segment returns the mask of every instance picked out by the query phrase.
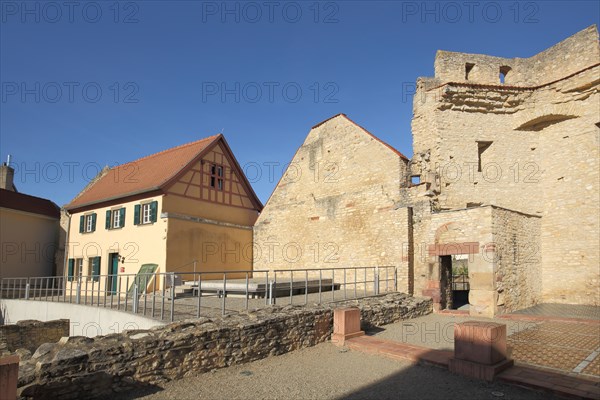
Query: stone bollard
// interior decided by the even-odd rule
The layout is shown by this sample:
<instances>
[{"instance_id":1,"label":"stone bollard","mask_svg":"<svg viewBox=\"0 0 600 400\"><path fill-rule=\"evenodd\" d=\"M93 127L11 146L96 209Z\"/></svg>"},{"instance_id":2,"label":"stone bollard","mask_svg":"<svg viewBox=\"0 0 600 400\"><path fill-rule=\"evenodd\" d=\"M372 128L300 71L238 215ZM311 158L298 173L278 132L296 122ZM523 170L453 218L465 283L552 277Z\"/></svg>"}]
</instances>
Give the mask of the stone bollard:
<instances>
[{"instance_id":1,"label":"stone bollard","mask_svg":"<svg viewBox=\"0 0 600 400\"><path fill-rule=\"evenodd\" d=\"M334 310L334 325L332 339L331 338L332 343L338 346L344 346L345 340L364 335L364 331L360 331L360 310L357 308L339 308Z\"/></svg>"},{"instance_id":2,"label":"stone bollard","mask_svg":"<svg viewBox=\"0 0 600 400\"><path fill-rule=\"evenodd\" d=\"M454 334L454 357L449 360L449 368L451 372L472 378L492 381L496 375L504 370L513 366L514 360L507 360L506 331L506 325L497 323L477 321L467 321L455 325Z\"/></svg>"},{"instance_id":3,"label":"stone bollard","mask_svg":"<svg viewBox=\"0 0 600 400\"><path fill-rule=\"evenodd\" d=\"M0 399L5 400L13 400L17 398L17 388L19 365L19 356L14 355L11 356L0 358Z\"/></svg>"}]
</instances>

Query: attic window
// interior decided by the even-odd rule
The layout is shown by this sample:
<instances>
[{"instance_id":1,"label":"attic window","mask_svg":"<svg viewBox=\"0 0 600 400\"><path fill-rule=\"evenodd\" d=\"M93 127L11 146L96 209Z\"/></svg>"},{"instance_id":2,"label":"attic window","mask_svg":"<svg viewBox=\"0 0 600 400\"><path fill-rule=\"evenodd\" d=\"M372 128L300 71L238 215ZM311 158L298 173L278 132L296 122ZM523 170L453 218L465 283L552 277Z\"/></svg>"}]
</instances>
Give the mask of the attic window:
<instances>
[{"instance_id":1,"label":"attic window","mask_svg":"<svg viewBox=\"0 0 600 400\"><path fill-rule=\"evenodd\" d=\"M500 83L503 84L505 83L506 78L508 74L511 70L511 68L507 66L501 66L499 70Z\"/></svg>"},{"instance_id":2,"label":"attic window","mask_svg":"<svg viewBox=\"0 0 600 400\"><path fill-rule=\"evenodd\" d=\"M216 188L219 190L223 190L223 177L224 175L223 170L223 166L217 165L218 164L213 164L211 165L210 174L210 185L212 188Z\"/></svg>"},{"instance_id":3,"label":"attic window","mask_svg":"<svg viewBox=\"0 0 600 400\"><path fill-rule=\"evenodd\" d=\"M411 185L417 185L421 183L420 180L420 175L414 175L412 176L411 177Z\"/></svg>"},{"instance_id":4,"label":"attic window","mask_svg":"<svg viewBox=\"0 0 600 400\"><path fill-rule=\"evenodd\" d=\"M465 66L465 80L469 80L469 75L471 71L475 65L476 64L470 63L466 63Z\"/></svg>"},{"instance_id":5,"label":"attic window","mask_svg":"<svg viewBox=\"0 0 600 400\"><path fill-rule=\"evenodd\" d=\"M490 147L493 142L489 141L477 141L478 149L478 172L482 172L482 165L485 163L482 161L483 157L483 153Z\"/></svg>"}]
</instances>

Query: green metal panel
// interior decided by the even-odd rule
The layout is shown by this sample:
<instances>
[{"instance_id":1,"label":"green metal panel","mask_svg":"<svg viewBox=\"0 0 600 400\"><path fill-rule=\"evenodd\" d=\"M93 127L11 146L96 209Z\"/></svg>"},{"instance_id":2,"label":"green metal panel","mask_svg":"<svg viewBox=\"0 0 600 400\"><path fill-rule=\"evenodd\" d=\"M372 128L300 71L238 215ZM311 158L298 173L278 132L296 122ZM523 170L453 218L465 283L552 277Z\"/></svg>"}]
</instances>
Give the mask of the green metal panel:
<instances>
[{"instance_id":1,"label":"green metal panel","mask_svg":"<svg viewBox=\"0 0 600 400\"><path fill-rule=\"evenodd\" d=\"M133 287L134 283L138 283L138 294L144 293L146 289L148 284L154 273L157 270L158 266L157 264L143 264L137 274L128 291L128 295L131 295L133 292Z\"/></svg>"},{"instance_id":2,"label":"green metal panel","mask_svg":"<svg viewBox=\"0 0 600 400\"><path fill-rule=\"evenodd\" d=\"M74 279L74 259L70 258L69 260L68 258L68 281L73 281Z\"/></svg>"}]
</instances>

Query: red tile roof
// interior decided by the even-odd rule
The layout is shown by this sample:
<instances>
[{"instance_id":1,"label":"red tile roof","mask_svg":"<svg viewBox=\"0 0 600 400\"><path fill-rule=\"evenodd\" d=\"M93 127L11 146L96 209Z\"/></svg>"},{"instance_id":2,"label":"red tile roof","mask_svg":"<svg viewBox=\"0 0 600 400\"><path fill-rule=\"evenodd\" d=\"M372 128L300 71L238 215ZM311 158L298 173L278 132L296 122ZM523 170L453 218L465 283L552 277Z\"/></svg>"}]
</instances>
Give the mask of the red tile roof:
<instances>
[{"instance_id":1,"label":"red tile roof","mask_svg":"<svg viewBox=\"0 0 600 400\"><path fill-rule=\"evenodd\" d=\"M0 207L23 211L35 214L43 215L58 219L60 219L60 208L52 201L42 198L28 195L4 189L0 189Z\"/></svg>"},{"instance_id":2,"label":"red tile roof","mask_svg":"<svg viewBox=\"0 0 600 400\"><path fill-rule=\"evenodd\" d=\"M405 156L399 151L370 132L352 120L345 114L339 113L313 126L311 129L314 129L339 116L341 116L362 130L370 136L381 143L387 147L404 160L408 161L409 159Z\"/></svg>"},{"instance_id":3,"label":"red tile roof","mask_svg":"<svg viewBox=\"0 0 600 400\"><path fill-rule=\"evenodd\" d=\"M161 189L167 185L174 178L191 162L205 150L223 136L219 134L159 152L119 166L111 168L107 173L85 189L66 206L67 211L93 204Z\"/></svg>"}]
</instances>

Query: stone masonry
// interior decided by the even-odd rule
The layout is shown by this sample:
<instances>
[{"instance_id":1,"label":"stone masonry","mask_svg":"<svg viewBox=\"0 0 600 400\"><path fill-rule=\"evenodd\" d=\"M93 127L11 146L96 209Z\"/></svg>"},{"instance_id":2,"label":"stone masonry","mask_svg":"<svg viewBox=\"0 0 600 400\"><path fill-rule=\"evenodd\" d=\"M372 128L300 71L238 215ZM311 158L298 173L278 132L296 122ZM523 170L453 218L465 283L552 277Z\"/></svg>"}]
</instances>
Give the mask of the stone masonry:
<instances>
[{"instance_id":1,"label":"stone masonry","mask_svg":"<svg viewBox=\"0 0 600 400\"><path fill-rule=\"evenodd\" d=\"M333 326L333 309L339 307L358 307L361 312L362 328L366 329L430 313L432 308L431 300L397 293L388 295L327 305L271 307L224 318L189 320L147 330L132 331L93 338L79 337L64 338L58 343L41 345L30 359L20 362L18 392L22 399L31 398L59 398L64 399L91 398L105 398L113 393L136 387L159 384L166 381L237 364L245 363L315 345L329 339Z\"/></svg>"},{"instance_id":2,"label":"stone masonry","mask_svg":"<svg viewBox=\"0 0 600 400\"><path fill-rule=\"evenodd\" d=\"M541 268L519 275L536 287L524 303L549 302L599 304L599 208L599 132L600 114L598 89L600 69L600 56L597 27L591 26L547 50L528 59L509 59L461 53L437 52L434 78L419 78L414 99L414 115L412 126L415 155L411 161L411 174L419 175L431 191L434 208L440 210L457 209L484 204L491 204L521 213L540 216L538 241L518 242L514 246L523 249L514 261L522 271L526 271L533 252L541 261ZM504 244L514 227L497 222L494 229L506 229ZM523 305L507 298L506 309ZM500 271L499 286L508 287ZM500 83L500 74L505 74L504 84ZM525 235L515 239L526 240Z\"/></svg>"},{"instance_id":3,"label":"stone masonry","mask_svg":"<svg viewBox=\"0 0 600 400\"><path fill-rule=\"evenodd\" d=\"M402 260L402 253L408 234L408 218L407 209L398 209L395 205L400 199L400 186L405 182L407 158L377 139L343 115L339 115L312 128L303 145L299 148L290 165L268 202L268 212L261 213L254 227L255 258L254 269L278 269L397 266L401 272L398 276L398 291L409 291L409 284L407 262Z\"/></svg>"},{"instance_id":4,"label":"stone masonry","mask_svg":"<svg viewBox=\"0 0 600 400\"><path fill-rule=\"evenodd\" d=\"M8 353L14 352L18 349L25 349L32 353L43 343L53 343L58 342L63 336L69 336L70 328L70 321L67 319L61 319L46 322L29 320L23 320L11 325L4 325L0 326L0 354L3 350Z\"/></svg>"},{"instance_id":5,"label":"stone masonry","mask_svg":"<svg viewBox=\"0 0 600 400\"><path fill-rule=\"evenodd\" d=\"M438 51L435 61L435 77L418 78L413 104L413 156L410 161L341 114L314 126L292 160L291 167L277 186L254 227L254 240L261 252L255 259L255 267L262 270L390 265L397 267L399 290L433 297L435 310L446 308L450 287L442 261L455 256L468 257L470 315L491 316L544 302L600 305L600 187L599 143L600 129L600 52L597 26L591 26L531 58L503 58L484 55Z\"/></svg>"}]
</instances>

